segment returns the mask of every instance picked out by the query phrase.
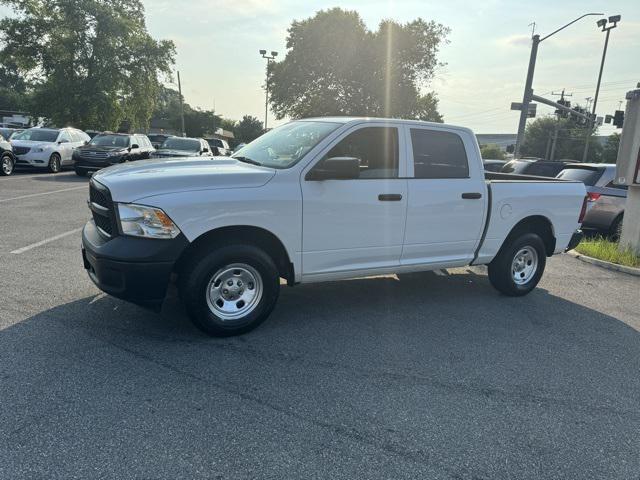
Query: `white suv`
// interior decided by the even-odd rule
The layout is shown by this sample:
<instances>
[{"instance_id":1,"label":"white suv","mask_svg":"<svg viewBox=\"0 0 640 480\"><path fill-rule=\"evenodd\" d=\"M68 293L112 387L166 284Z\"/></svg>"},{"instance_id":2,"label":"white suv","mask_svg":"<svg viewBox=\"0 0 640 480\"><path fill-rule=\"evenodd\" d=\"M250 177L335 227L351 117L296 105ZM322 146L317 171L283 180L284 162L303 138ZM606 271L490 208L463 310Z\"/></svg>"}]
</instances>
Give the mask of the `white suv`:
<instances>
[{"instance_id":1,"label":"white suv","mask_svg":"<svg viewBox=\"0 0 640 480\"><path fill-rule=\"evenodd\" d=\"M16 159L16 166L26 166L40 168L46 168L53 173L59 173L64 166L73 164L72 155L74 149L85 144L91 139L85 132L72 128L53 129L49 128L31 128L13 136L11 141Z\"/></svg>"}]
</instances>

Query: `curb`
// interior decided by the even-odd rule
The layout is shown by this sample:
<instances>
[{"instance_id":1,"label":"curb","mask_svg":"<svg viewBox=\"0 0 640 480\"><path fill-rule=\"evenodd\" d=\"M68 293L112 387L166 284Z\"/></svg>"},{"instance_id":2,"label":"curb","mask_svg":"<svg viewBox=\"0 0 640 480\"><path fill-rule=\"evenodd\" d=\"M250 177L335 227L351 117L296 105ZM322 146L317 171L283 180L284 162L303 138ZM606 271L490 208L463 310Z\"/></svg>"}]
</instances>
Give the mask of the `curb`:
<instances>
[{"instance_id":1,"label":"curb","mask_svg":"<svg viewBox=\"0 0 640 480\"><path fill-rule=\"evenodd\" d=\"M640 268L625 266L587 256L579 253L574 250L571 250L566 253L581 261L595 265L608 270L622 272L631 275L640 277Z\"/></svg>"}]
</instances>

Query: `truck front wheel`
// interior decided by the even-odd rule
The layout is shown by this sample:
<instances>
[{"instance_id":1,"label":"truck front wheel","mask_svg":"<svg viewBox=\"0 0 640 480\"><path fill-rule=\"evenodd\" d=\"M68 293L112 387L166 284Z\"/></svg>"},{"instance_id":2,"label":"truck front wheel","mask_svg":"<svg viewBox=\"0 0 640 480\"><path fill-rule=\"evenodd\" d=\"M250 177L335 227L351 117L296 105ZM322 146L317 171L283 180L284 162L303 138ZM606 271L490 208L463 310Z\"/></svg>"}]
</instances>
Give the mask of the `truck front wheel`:
<instances>
[{"instance_id":1,"label":"truck front wheel","mask_svg":"<svg viewBox=\"0 0 640 480\"><path fill-rule=\"evenodd\" d=\"M272 259L262 249L249 245L237 245L214 249L208 253L204 252L192 256L180 275L180 294L189 315L195 325L209 335L223 337L245 333L255 328L267 318L275 306L279 293L279 273Z\"/></svg>"},{"instance_id":2,"label":"truck front wheel","mask_svg":"<svg viewBox=\"0 0 640 480\"><path fill-rule=\"evenodd\" d=\"M544 243L540 237L533 233L525 233L510 240L501 250L488 267L489 281L499 291L510 296L520 296L525 295L535 288L542 276L546 263L546 253Z\"/></svg>"}]
</instances>

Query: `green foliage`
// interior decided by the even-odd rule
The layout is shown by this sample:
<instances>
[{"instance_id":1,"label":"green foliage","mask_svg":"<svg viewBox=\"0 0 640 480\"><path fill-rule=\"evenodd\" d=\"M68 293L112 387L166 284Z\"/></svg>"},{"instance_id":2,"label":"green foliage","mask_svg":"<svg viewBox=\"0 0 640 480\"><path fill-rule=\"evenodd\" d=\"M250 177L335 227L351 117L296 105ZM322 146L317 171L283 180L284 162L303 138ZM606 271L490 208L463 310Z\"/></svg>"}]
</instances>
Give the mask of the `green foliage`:
<instances>
[{"instance_id":1,"label":"green foliage","mask_svg":"<svg viewBox=\"0 0 640 480\"><path fill-rule=\"evenodd\" d=\"M256 117L245 115L235 126L234 130L235 140L239 143L249 143L262 134L264 130L263 123Z\"/></svg>"},{"instance_id":2,"label":"green foliage","mask_svg":"<svg viewBox=\"0 0 640 480\"><path fill-rule=\"evenodd\" d=\"M480 146L481 155L483 159L490 159L505 160L505 154L499 146L495 144L487 144Z\"/></svg>"},{"instance_id":3,"label":"green foliage","mask_svg":"<svg viewBox=\"0 0 640 480\"><path fill-rule=\"evenodd\" d=\"M620 133L613 133L608 137L605 145L602 152L602 161L606 163L616 163L618 151L620 143Z\"/></svg>"},{"instance_id":4,"label":"green foliage","mask_svg":"<svg viewBox=\"0 0 640 480\"><path fill-rule=\"evenodd\" d=\"M0 36L3 46L0 52L0 64L13 65L21 80L29 85L29 108L36 116L44 116L52 123L59 125L71 124L84 129L116 129L123 121L135 129L146 127L153 111L160 88L159 76L170 71L175 51L173 41L156 41L147 33L142 0L0 0L0 5L12 8L15 15L0 20Z\"/></svg>"},{"instance_id":5,"label":"green foliage","mask_svg":"<svg viewBox=\"0 0 640 480\"><path fill-rule=\"evenodd\" d=\"M368 30L357 12L334 8L317 12L314 17L292 23L288 31L286 56L281 62L271 63L269 71L269 86L271 106L277 118L341 115L399 117L438 121L443 121L437 110L437 99L433 93L421 94L421 90L432 78L436 67L440 65L436 58L440 45L445 42L449 29L440 24L417 19L404 25L388 20L381 22L377 31Z\"/></svg>"},{"instance_id":6,"label":"green foliage","mask_svg":"<svg viewBox=\"0 0 640 480\"><path fill-rule=\"evenodd\" d=\"M579 124L575 117L557 119L553 117L541 117L528 124L526 128L525 139L521 148L521 155L545 158L550 142L554 135L554 130L558 127L558 139L554 156L554 160L567 159L581 161L585 143L586 127ZM595 129L591 134L587 162L602 162L602 146L594 139Z\"/></svg>"},{"instance_id":7,"label":"green foliage","mask_svg":"<svg viewBox=\"0 0 640 480\"><path fill-rule=\"evenodd\" d=\"M631 249L621 249L618 243L606 239L599 236L598 238L590 239L583 241L576 247L576 251L584 255L610 262L631 267L640 267L640 257L634 254Z\"/></svg>"}]
</instances>

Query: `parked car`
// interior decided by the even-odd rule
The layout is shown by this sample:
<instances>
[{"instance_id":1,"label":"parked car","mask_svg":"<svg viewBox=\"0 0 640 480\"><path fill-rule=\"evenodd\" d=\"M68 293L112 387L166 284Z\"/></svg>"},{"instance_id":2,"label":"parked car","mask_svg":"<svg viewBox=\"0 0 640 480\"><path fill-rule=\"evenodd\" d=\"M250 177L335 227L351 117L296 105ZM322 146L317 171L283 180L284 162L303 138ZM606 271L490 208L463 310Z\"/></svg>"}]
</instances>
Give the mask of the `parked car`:
<instances>
[{"instance_id":1,"label":"parked car","mask_svg":"<svg viewBox=\"0 0 640 480\"><path fill-rule=\"evenodd\" d=\"M25 130L23 129L15 128L3 127L1 128L0 129L0 134L5 140L10 141L12 137L16 134L21 132Z\"/></svg>"},{"instance_id":2,"label":"parked car","mask_svg":"<svg viewBox=\"0 0 640 480\"><path fill-rule=\"evenodd\" d=\"M5 176L11 175L14 169L15 159L13 152L11 143L0 134L0 175Z\"/></svg>"},{"instance_id":3,"label":"parked car","mask_svg":"<svg viewBox=\"0 0 640 480\"><path fill-rule=\"evenodd\" d=\"M153 147L157 149L161 147L165 140L174 135L160 134L148 134L147 136L152 143Z\"/></svg>"},{"instance_id":4,"label":"parked car","mask_svg":"<svg viewBox=\"0 0 640 480\"><path fill-rule=\"evenodd\" d=\"M34 127L14 135L11 140L16 161L16 166L47 168L51 173L59 173L64 166L73 164L72 154L75 149L83 145L91 139L87 134L74 128L63 128L59 129Z\"/></svg>"},{"instance_id":5,"label":"parked car","mask_svg":"<svg viewBox=\"0 0 640 480\"><path fill-rule=\"evenodd\" d=\"M140 134L129 134L105 133L94 136L87 145L78 148L73 152L74 168L77 175L82 176L90 172L93 172L112 165L125 162L145 159L149 159L155 150L146 135Z\"/></svg>"},{"instance_id":6,"label":"parked car","mask_svg":"<svg viewBox=\"0 0 640 480\"><path fill-rule=\"evenodd\" d=\"M525 175L551 177L555 177L565 166L576 162L572 160L564 160L550 161L539 159L521 158L523 159L514 159L505 164L501 171L504 173L509 173Z\"/></svg>"},{"instance_id":7,"label":"parked car","mask_svg":"<svg viewBox=\"0 0 640 480\"><path fill-rule=\"evenodd\" d=\"M214 156L229 156L232 152L226 140L215 138L205 138L210 147L211 151Z\"/></svg>"},{"instance_id":8,"label":"parked car","mask_svg":"<svg viewBox=\"0 0 640 480\"><path fill-rule=\"evenodd\" d=\"M223 336L248 332L267 318L277 301L281 276L291 285L364 276L487 264L491 284L506 295L521 296L532 290L541 278L547 257L575 246L580 240L581 213L587 205L583 183L484 172L476 138L470 129L426 122L342 117L298 120L272 129L228 159L161 160L118 165L95 174L89 185L92 218L83 229L82 254L89 276L100 289L115 296L141 304L158 305L164 297L170 280L175 274L182 301L195 324L209 334Z\"/></svg>"},{"instance_id":9,"label":"parked car","mask_svg":"<svg viewBox=\"0 0 640 480\"><path fill-rule=\"evenodd\" d=\"M154 158L181 157L209 157L213 156L208 143L202 138L196 138L180 137L174 136L166 139L153 155Z\"/></svg>"},{"instance_id":10,"label":"parked car","mask_svg":"<svg viewBox=\"0 0 640 480\"><path fill-rule=\"evenodd\" d=\"M505 160L493 159L483 159L484 170L486 171L495 172L500 172L504 166L507 162Z\"/></svg>"},{"instance_id":11,"label":"parked car","mask_svg":"<svg viewBox=\"0 0 640 480\"><path fill-rule=\"evenodd\" d=\"M620 237L621 229L627 195L628 186L614 184L616 164L577 163L568 165L556 177L567 180L578 180L585 184L588 197L588 209L583 222L583 228L596 231L611 236L614 240Z\"/></svg>"}]
</instances>

